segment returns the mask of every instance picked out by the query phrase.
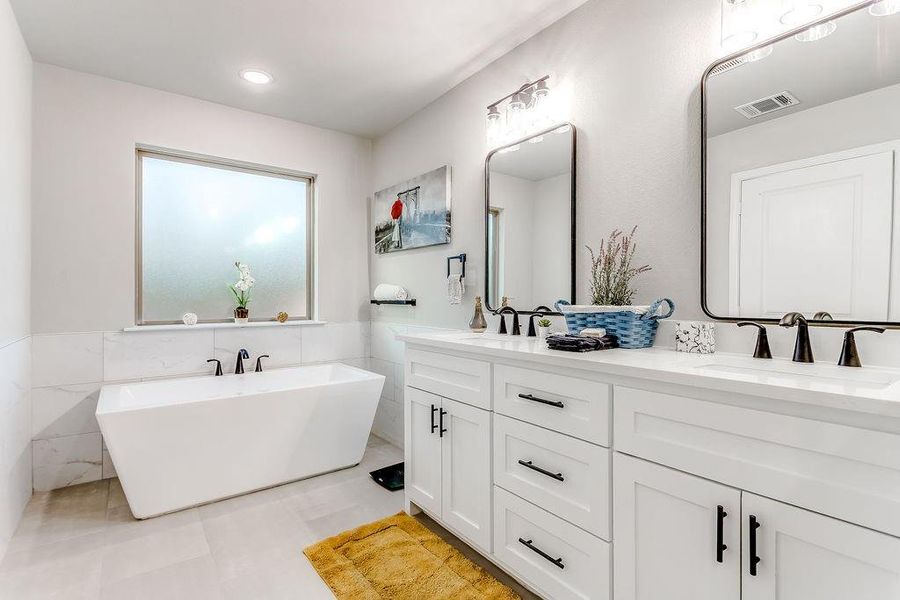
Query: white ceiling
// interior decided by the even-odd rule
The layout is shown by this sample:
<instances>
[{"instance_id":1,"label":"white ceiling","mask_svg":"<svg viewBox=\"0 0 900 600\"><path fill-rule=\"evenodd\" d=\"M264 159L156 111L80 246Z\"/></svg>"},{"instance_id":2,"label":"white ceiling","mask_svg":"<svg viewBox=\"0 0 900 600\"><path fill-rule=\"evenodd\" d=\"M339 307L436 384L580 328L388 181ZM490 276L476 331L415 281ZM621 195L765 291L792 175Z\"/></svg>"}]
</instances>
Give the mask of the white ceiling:
<instances>
[{"instance_id":1,"label":"white ceiling","mask_svg":"<svg viewBox=\"0 0 900 600\"><path fill-rule=\"evenodd\" d=\"M586 0L272 0L11 0L18 21L35 60L368 137L384 133L498 57L580 5ZM276 77L272 85L257 87L238 79L238 70L253 67L266 70Z\"/></svg>"},{"instance_id":2,"label":"white ceiling","mask_svg":"<svg viewBox=\"0 0 900 600\"><path fill-rule=\"evenodd\" d=\"M499 153L492 155L490 162L490 171L532 181L539 181L571 171L572 165L572 133L570 129L568 133L559 133L555 132L544 135L539 143L524 143L519 145L519 149L513 152Z\"/></svg>"},{"instance_id":3,"label":"white ceiling","mask_svg":"<svg viewBox=\"0 0 900 600\"><path fill-rule=\"evenodd\" d=\"M900 14L884 17L874 17L863 9L837 20L837 30L830 36L816 42L800 42L791 37L776 43L772 54L761 60L745 64L710 78L708 82L708 136L714 136L876 89L900 83ZM788 90L799 99L802 104L749 120L735 111L734 107Z\"/></svg>"}]
</instances>

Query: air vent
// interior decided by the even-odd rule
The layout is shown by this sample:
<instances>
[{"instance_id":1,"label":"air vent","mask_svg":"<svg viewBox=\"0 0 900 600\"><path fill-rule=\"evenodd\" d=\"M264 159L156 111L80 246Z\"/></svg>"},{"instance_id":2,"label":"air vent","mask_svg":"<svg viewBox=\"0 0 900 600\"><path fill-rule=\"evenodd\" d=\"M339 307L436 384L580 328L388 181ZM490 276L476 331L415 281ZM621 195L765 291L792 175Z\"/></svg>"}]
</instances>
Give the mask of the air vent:
<instances>
[{"instance_id":1,"label":"air vent","mask_svg":"<svg viewBox=\"0 0 900 600\"><path fill-rule=\"evenodd\" d=\"M785 91L778 94L756 100L734 108L737 111L748 119L753 119L757 117L800 104L799 100L789 92Z\"/></svg>"},{"instance_id":2,"label":"air vent","mask_svg":"<svg viewBox=\"0 0 900 600\"><path fill-rule=\"evenodd\" d=\"M743 56L739 56L718 65L710 71L709 76L710 77L716 76L736 68L746 63Z\"/></svg>"}]
</instances>

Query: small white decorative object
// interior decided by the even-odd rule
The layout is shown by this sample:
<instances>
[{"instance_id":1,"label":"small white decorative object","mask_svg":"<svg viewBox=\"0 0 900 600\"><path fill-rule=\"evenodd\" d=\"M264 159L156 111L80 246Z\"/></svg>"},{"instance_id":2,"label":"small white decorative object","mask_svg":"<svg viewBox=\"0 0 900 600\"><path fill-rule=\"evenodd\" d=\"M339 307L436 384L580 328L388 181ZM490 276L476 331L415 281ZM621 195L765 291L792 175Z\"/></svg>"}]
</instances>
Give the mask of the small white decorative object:
<instances>
[{"instance_id":1,"label":"small white decorative object","mask_svg":"<svg viewBox=\"0 0 900 600\"><path fill-rule=\"evenodd\" d=\"M679 321L675 323L675 351L682 352L708 354L714 353L716 349L715 334L715 323L711 322L697 321Z\"/></svg>"},{"instance_id":2,"label":"small white decorative object","mask_svg":"<svg viewBox=\"0 0 900 600\"><path fill-rule=\"evenodd\" d=\"M194 313L188 312L183 315L182 320L185 325L192 326L197 324L198 320L198 316Z\"/></svg>"}]
</instances>

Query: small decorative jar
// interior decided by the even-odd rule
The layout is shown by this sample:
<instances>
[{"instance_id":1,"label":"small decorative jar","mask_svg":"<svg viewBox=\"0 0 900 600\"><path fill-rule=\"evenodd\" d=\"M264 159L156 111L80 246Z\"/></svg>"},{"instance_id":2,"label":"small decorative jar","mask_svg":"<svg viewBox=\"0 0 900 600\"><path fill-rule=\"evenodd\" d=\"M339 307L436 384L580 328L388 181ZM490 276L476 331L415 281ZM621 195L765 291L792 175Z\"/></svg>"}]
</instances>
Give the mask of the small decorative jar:
<instances>
[{"instance_id":1,"label":"small decorative jar","mask_svg":"<svg viewBox=\"0 0 900 600\"><path fill-rule=\"evenodd\" d=\"M487 327L487 323L483 313L482 304L482 300L480 296L476 296L475 301L474 315L469 324L470 329L474 332L479 333L486 331Z\"/></svg>"},{"instance_id":2,"label":"small decorative jar","mask_svg":"<svg viewBox=\"0 0 900 600\"><path fill-rule=\"evenodd\" d=\"M197 324L198 320L198 316L194 313L188 312L183 315L182 320L185 325L192 326Z\"/></svg>"},{"instance_id":3,"label":"small decorative jar","mask_svg":"<svg viewBox=\"0 0 900 600\"><path fill-rule=\"evenodd\" d=\"M711 322L697 321L679 321L675 323L675 350L681 352L708 354L713 354L716 350L715 333L715 323Z\"/></svg>"},{"instance_id":4,"label":"small decorative jar","mask_svg":"<svg viewBox=\"0 0 900 600\"><path fill-rule=\"evenodd\" d=\"M249 319L249 309L245 307L238 307L234 309L234 322L240 324L244 324L248 323Z\"/></svg>"}]
</instances>

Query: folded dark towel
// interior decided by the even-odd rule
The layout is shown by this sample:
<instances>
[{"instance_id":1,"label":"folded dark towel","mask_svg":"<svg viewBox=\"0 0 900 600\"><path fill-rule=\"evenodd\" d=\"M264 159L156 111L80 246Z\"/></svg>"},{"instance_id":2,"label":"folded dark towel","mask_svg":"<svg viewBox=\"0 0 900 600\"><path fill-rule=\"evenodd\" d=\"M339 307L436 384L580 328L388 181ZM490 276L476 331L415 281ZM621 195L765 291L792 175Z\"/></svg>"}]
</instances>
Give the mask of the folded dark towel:
<instances>
[{"instance_id":1,"label":"folded dark towel","mask_svg":"<svg viewBox=\"0 0 900 600\"><path fill-rule=\"evenodd\" d=\"M584 352L609 349L618 347L618 341L616 335L608 334L600 338L587 337L565 334L558 334L547 337L548 348L556 350L576 352Z\"/></svg>"}]
</instances>

